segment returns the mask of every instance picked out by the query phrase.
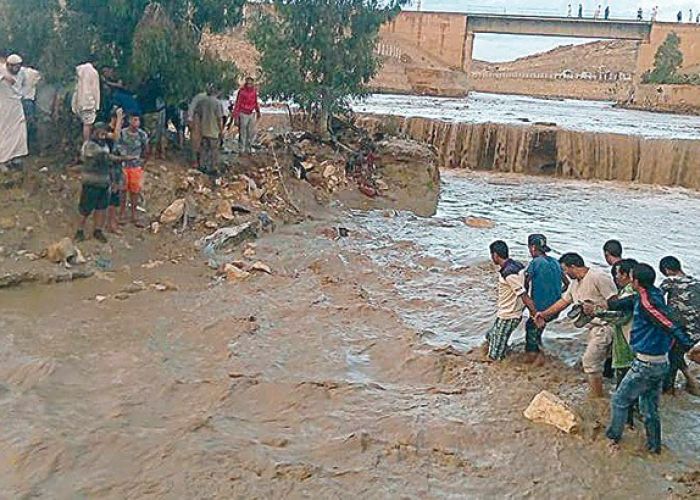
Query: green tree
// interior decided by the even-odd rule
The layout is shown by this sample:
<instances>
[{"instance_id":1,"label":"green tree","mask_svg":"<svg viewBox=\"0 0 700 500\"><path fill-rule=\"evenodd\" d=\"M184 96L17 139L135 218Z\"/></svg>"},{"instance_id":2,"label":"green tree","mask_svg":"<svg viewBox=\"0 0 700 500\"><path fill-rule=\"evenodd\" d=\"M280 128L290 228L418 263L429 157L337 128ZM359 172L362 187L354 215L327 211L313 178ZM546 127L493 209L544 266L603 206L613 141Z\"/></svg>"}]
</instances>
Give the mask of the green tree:
<instances>
[{"instance_id":1,"label":"green tree","mask_svg":"<svg viewBox=\"0 0 700 500\"><path fill-rule=\"evenodd\" d=\"M145 83L160 85L170 102L189 97L209 83L221 84L230 83L235 74L235 66L221 61L210 54L203 54L199 49L202 33L208 30L219 32L240 23L244 0L64 0L0 0L0 45L24 55L28 62L38 67L49 80L63 81L72 76L76 65L87 60L103 65L113 65L130 86L138 87Z\"/></svg>"},{"instance_id":2,"label":"green tree","mask_svg":"<svg viewBox=\"0 0 700 500\"><path fill-rule=\"evenodd\" d=\"M680 38L675 32L671 32L659 48L655 56L654 69L650 72L644 75L643 82L648 83L660 84L669 83L677 83L680 78L678 71L683 63L683 55L680 49Z\"/></svg>"},{"instance_id":3,"label":"green tree","mask_svg":"<svg viewBox=\"0 0 700 500\"><path fill-rule=\"evenodd\" d=\"M367 84L380 68L380 59L374 52L380 26L394 17L409 0L273 0L274 12L261 17L250 32L250 39L261 54L262 92L264 96L280 100L290 100L301 106L303 110L318 117L325 125L330 114L346 108L349 98L366 95Z\"/></svg>"}]
</instances>

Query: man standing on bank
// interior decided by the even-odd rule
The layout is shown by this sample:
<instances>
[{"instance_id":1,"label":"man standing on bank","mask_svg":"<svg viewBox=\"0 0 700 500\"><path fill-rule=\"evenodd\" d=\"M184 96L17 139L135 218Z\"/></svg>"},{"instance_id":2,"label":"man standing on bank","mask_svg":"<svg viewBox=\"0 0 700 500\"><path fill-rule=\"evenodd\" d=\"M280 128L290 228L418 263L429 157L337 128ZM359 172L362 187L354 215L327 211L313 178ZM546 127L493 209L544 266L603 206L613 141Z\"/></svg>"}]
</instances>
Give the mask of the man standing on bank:
<instances>
[{"instance_id":1,"label":"man standing on bank","mask_svg":"<svg viewBox=\"0 0 700 500\"><path fill-rule=\"evenodd\" d=\"M536 322L538 326L543 327L546 321L554 317L573 304L581 305L589 303L602 308L606 307L608 299L615 297L618 292L614 282L609 274L587 267L582 257L574 253L563 254L559 261L565 274L572 280L567 290L557 302L545 311L539 312L536 316ZM582 361L584 371L588 376L590 395L595 398L603 397L603 374L605 363L611 349L613 333L612 328L600 319L594 318L586 326L588 330L588 342Z\"/></svg>"},{"instance_id":2,"label":"man standing on bank","mask_svg":"<svg viewBox=\"0 0 700 500\"><path fill-rule=\"evenodd\" d=\"M261 115L257 90L254 85L254 79L247 76L244 86L239 89L236 100L233 112L233 117L239 128L239 142L241 154L252 154L252 146L255 136L256 122L260 119Z\"/></svg>"}]
</instances>

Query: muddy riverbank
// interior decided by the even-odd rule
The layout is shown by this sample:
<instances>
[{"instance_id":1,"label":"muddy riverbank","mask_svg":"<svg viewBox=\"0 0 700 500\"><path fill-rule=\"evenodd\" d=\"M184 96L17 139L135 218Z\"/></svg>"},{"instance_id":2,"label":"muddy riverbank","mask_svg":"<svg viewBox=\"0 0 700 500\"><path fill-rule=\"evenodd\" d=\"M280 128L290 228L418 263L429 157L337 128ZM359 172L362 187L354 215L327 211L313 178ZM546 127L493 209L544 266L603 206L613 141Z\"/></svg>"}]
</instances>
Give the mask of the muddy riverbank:
<instances>
[{"instance_id":1,"label":"muddy riverbank","mask_svg":"<svg viewBox=\"0 0 700 500\"><path fill-rule=\"evenodd\" d=\"M71 283L0 290L0 444L0 483L9 497L208 498L214 497L326 497L563 496L574 498L633 496L640 498L691 497L697 486L700 446L696 433L698 400L685 395L662 400L666 449L659 458L646 455L640 431L627 434L621 455L609 457L602 434L607 418L606 404L586 402L584 380L574 363L583 343L567 325L555 325L546 342L552 356L543 368L525 365L516 354L502 367L486 363L475 349L492 317L494 302L493 271L487 263L484 243L499 236L512 240L518 258L524 256L523 238L530 229L546 231L561 252L580 245L582 223L620 237L634 254L651 259L662 242L637 239L637 226L621 225L606 203L634 212L652 206L651 223L688 238L689 219L675 217L673 211L699 207L692 194L649 189L632 191L617 186L514 176L466 176L449 173L443 177L443 192L436 217L422 218L405 212L316 209L313 220L282 226L252 246L247 257L268 264L273 274L258 273L242 281L218 280L196 252L176 251L154 266L161 245L137 244L128 268ZM531 398L544 388L568 400L585 419L581 434L571 436L525 420L522 413ZM461 219L470 215L492 218L496 226L485 230L469 228ZM595 264L598 244L590 240L581 252ZM136 281L147 284L144 289L116 298ZM534 198L542 208L541 218L528 208ZM173 285L163 292L148 286L159 281ZM674 249L689 248L682 239L672 238ZM348 237L338 238L337 227L347 228ZM688 266L698 268L700 256L694 255ZM547 224L546 212L561 216ZM175 234L165 247L176 246Z\"/></svg>"}]
</instances>

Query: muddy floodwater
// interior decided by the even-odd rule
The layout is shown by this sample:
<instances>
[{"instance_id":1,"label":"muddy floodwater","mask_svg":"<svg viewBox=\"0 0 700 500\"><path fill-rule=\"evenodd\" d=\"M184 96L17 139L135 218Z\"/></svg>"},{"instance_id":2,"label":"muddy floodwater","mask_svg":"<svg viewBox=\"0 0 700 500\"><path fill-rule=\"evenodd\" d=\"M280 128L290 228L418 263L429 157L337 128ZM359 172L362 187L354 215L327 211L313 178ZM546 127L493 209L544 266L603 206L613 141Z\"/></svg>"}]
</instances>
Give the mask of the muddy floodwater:
<instances>
[{"instance_id":1,"label":"muddy floodwater","mask_svg":"<svg viewBox=\"0 0 700 500\"><path fill-rule=\"evenodd\" d=\"M494 315L495 275L487 260L487 244L496 237L510 241L517 257L524 257L527 233L545 231L557 253L577 249L594 265L602 265L601 246L608 237L620 238L631 256L654 263L665 254L678 254L693 272L700 273L699 237L700 204L696 193L510 176L447 174L437 216L425 219L407 213L339 211L303 224L287 226L258 242L255 256L274 270L239 283L215 282L201 260L131 267L80 282L0 290L0 498L424 498L428 497L651 498L697 495L687 478L700 467L700 400L686 395L662 399L665 450L659 458L644 453L642 429L627 433L619 456L609 456L602 433L607 420L607 403L586 402L583 377L574 365L583 343L571 328L560 323L548 331L546 343L552 356L544 367L526 366L516 356L499 367L484 362L475 349ZM545 388L570 401L585 419L581 432L573 436L527 421L521 414L533 396ZM115 294L133 280L174 282L178 290L159 293L149 288L118 300ZM468 216L490 217L494 229L472 229L461 221ZM349 229L349 237L333 241L321 235L326 227L341 225Z\"/></svg>"},{"instance_id":2,"label":"muddy floodwater","mask_svg":"<svg viewBox=\"0 0 700 500\"><path fill-rule=\"evenodd\" d=\"M525 96L470 93L469 97L461 98L427 97L404 95L376 94L354 104L353 109L358 112L386 115L429 118L455 122L484 123L488 122L509 124L540 123L555 124L564 129L585 132L610 133L640 136L648 138L700 139L700 117L649 112L615 108L611 102L605 102L563 99L544 99Z\"/></svg>"}]
</instances>

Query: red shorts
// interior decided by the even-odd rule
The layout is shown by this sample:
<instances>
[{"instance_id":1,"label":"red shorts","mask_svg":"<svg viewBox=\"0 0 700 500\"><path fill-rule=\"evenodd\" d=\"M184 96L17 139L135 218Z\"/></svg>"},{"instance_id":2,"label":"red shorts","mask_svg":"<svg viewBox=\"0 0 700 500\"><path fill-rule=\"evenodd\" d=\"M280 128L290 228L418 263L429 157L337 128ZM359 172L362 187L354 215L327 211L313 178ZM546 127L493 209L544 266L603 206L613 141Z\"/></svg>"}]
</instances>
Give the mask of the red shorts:
<instances>
[{"instance_id":1,"label":"red shorts","mask_svg":"<svg viewBox=\"0 0 700 500\"><path fill-rule=\"evenodd\" d=\"M123 171L125 182L125 192L130 193L137 194L141 192L143 185L143 179L144 171L142 167L131 167L127 168L124 168Z\"/></svg>"}]
</instances>

